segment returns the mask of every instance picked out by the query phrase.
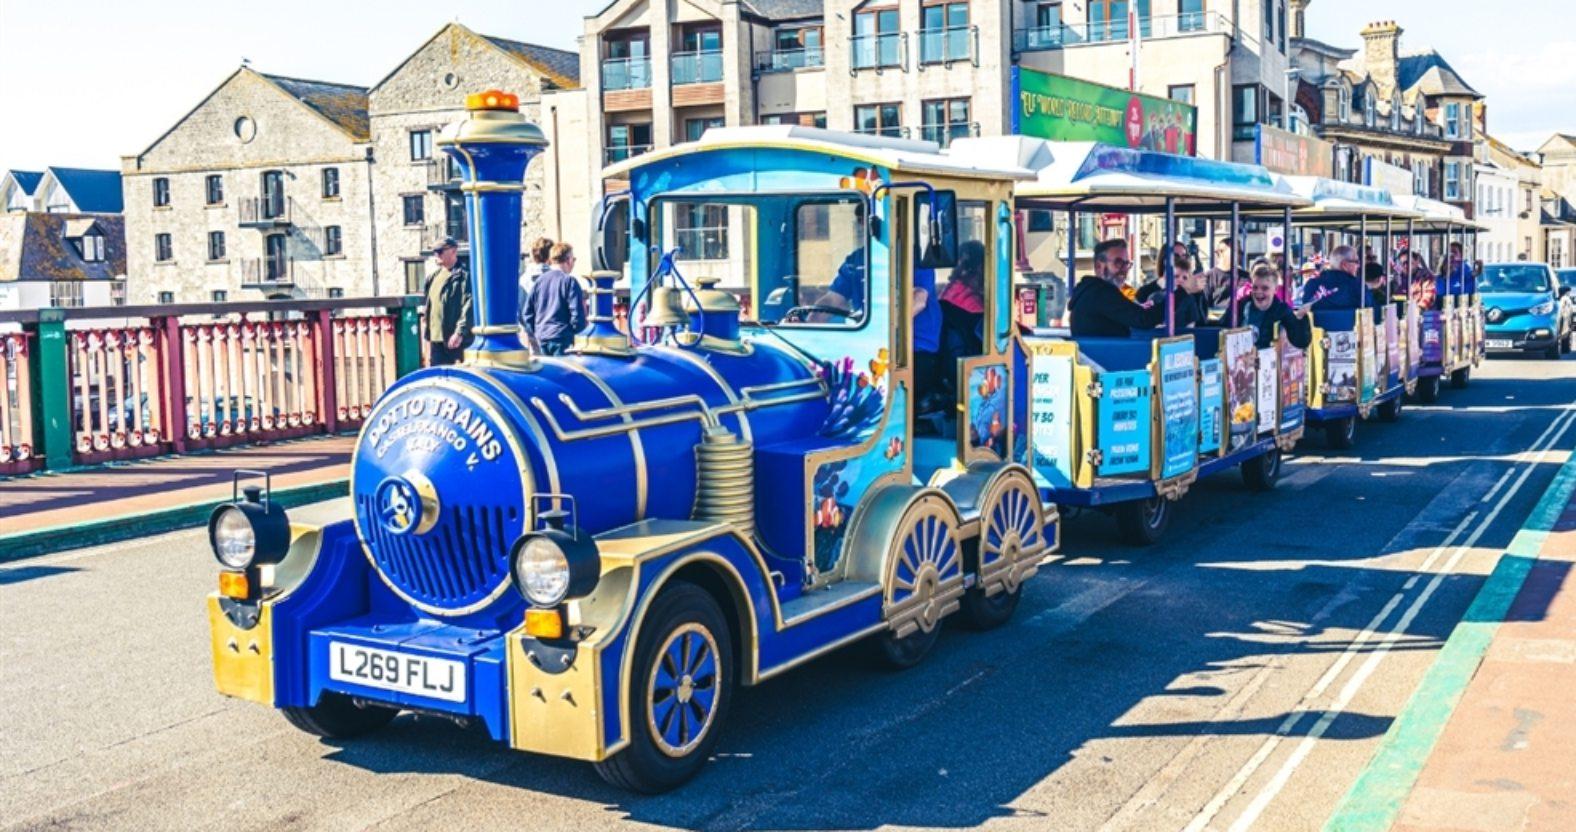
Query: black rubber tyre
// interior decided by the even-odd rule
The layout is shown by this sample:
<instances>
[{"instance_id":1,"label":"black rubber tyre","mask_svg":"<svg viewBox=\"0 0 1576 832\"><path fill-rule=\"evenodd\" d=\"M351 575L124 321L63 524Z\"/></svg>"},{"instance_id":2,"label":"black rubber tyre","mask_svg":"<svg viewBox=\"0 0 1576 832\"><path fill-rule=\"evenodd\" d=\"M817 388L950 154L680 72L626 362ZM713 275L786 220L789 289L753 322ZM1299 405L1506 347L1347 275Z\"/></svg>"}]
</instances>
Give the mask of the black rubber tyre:
<instances>
[{"instance_id":1,"label":"black rubber tyre","mask_svg":"<svg viewBox=\"0 0 1576 832\"><path fill-rule=\"evenodd\" d=\"M1425 376L1418 378L1415 390L1415 396L1424 403L1435 403L1438 399L1441 380L1441 376Z\"/></svg>"},{"instance_id":2,"label":"black rubber tyre","mask_svg":"<svg viewBox=\"0 0 1576 832\"><path fill-rule=\"evenodd\" d=\"M974 630L989 630L1005 624L1014 614L1022 595L1022 585L1013 590L998 592L995 596L987 597L982 589L976 586L966 591L962 600L963 621Z\"/></svg>"},{"instance_id":3,"label":"black rubber tyre","mask_svg":"<svg viewBox=\"0 0 1576 832\"><path fill-rule=\"evenodd\" d=\"M1402 413L1404 396L1398 395L1393 398L1381 403L1377 409L1378 416L1381 421L1389 423L1393 423L1398 421Z\"/></svg>"},{"instance_id":4,"label":"black rubber tyre","mask_svg":"<svg viewBox=\"0 0 1576 832\"><path fill-rule=\"evenodd\" d=\"M1129 545L1146 546L1155 544L1162 538L1171 518L1172 510L1172 501L1158 495L1147 499L1124 502L1115 506L1114 511L1122 540Z\"/></svg>"},{"instance_id":5,"label":"black rubber tyre","mask_svg":"<svg viewBox=\"0 0 1576 832\"><path fill-rule=\"evenodd\" d=\"M1552 360L1559 360L1563 353L1562 345L1564 341L1560 340L1553 345L1544 350L1543 355L1545 359Z\"/></svg>"},{"instance_id":6,"label":"black rubber tyre","mask_svg":"<svg viewBox=\"0 0 1576 832\"><path fill-rule=\"evenodd\" d=\"M1252 491L1265 492L1275 489L1282 472L1282 451L1277 447L1267 453L1244 462L1240 467L1244 482Z\"/></svg>"},{"instance_id":7,"label":"black rubber tyre","mask_svg":"<svg viewBox=\"0 0 1576 832\"><path fill-rule=\"evenodd\" d=\"M1356 416L1351 416L1324 423L1324 430L1327 444L1330 448L1343 450L1352 448L1355 444Z\"/></svg>"},{"instance_id":8,"label":"black rubber tyre","mask_svg":"<svg viewBox=\"0 0 1576 832\"><path fill-rule=\"evenodd\" d=\"M384 727L398 715L399 709L375 705L357 706L347 695L331 692L324 692L316 705L309 707L285 707L280 710L288 722L301 731L321 737L339 739L350 738L367 734Z\"/></svg>"},{"instance_id":9,"label":"black rubber tyre","mask_svg":"<svg viewBox=\"0 0 1576 832\"><path fill-rule=\"evenodd\" d=\"M1451 373L1451 386L1455 389L1466 389L1469 383L1471 367L1463 367Z\"/></svg>"},{"instance_id":10,"label":"black rubber tyre","mask_svg":"<svg viewBox=\"0 0 1576 832\"><path fill-rule=\"evenodd\" d=\"M705 763L725 721L735 682L734 657L726 618L714 599L699 586L680 580L663 588L646 613L634 657L632 677L623 681L629 686L630 711L629 744L610 759L594 764L599 775L610 784L629 791L652 794L670 791L693 777ZM658 742L667 743L655 734L657 722L650 692L657 683L657 663L663 659L671 640L700 636L701 654L711 649L715 667L708 677L696 676L689 689L693 691L710 689L714 696L711 713L703 717L698 737L689 738L684 745L665 750ZM693 718L700 699L679 698L668 710L668 720ZM682 641L684 654L689 653L688 643ZM674 667L664 664L664 674ZM678 671L687 680L689 673Z\"/></svg>"},{"instance_id":11,"label":"black rubber tyre","mask_svg":"<svg viewBox=\"0 0 1576 832\"><path fill-rule=\"evenodd\" d=\"M882 633L871 639L871 645L877 660L889 670L905 670L918 664L927 656L938 640L943 623L939 620L928 633L920 629L902 638L896 638L890 630Z\"/></svg>"}]
</instances>

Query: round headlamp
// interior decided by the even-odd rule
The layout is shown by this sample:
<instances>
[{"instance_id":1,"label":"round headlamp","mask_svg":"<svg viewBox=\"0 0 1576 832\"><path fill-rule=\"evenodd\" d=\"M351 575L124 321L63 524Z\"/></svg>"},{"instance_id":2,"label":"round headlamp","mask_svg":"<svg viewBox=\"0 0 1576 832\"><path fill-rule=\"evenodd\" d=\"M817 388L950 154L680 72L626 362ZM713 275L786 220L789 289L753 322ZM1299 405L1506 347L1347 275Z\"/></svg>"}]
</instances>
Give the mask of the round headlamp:
<instances>
[{"instance_id":1,"label":"round headlamp","mask_svg":"<svg viewBox=\"0 0 1576 832\"><path fill-rule=\"evenodd\" d=\"M600 556L595 543L589 535L578 529L566 531L552 518L548 518L549 527L526 535L517 541L511 551L511 574L515 587L531 605L544 608L556 606L566 600L585 596L594 589L600 576Z\"/></svg>"},{"instance_id":2,"label":"round headlamp","mask_svg":"<svg viewBox=\"0 0 1576 832\"><path fill-rule=\"evenodd\" d=\"M261 490L250 486L242 499L218 506L211 515L208 526L210 541L216 559L225 569L244 570L256 565L278 563L288 553L290 538L289 523L283 508L273 501L261 499Z\"/></svg>"}]
</instances>

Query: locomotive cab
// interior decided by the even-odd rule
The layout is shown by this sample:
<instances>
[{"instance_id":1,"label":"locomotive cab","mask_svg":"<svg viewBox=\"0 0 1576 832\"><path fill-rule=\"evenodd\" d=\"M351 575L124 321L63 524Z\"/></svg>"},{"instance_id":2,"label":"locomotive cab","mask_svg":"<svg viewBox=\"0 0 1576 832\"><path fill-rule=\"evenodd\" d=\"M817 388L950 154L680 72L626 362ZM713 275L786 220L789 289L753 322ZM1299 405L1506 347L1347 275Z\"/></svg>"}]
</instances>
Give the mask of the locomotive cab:
<instances>
[{"instance_id":1,"label":"locomotive cab","mask_svg":"<svg viewBox=\"0 0 1576 832\"><path fill-rule=\"evenodd\" d=\"M216 679L221 691L273 705L303 729L335 737L375 729L407 709L478 722L513 748L592 761L609 782L644 792L674 788L703 766L738 684L754 684L843 645L870 638L877 656L902 667L919 662L953 612L984 628L1006 622L1042 556L1056 545L1058 524L1023 464L1027 424L1024 357L1008 312L1011 183L1029 173L944 154L933 144L785 127L727 129L608 168L629 190L603 210L589 326L566 357L528 355L513 325L515 275L519 252L520 179L541 138L510 110L479 108L440 142L465 172L478 340L459 367L422 370L395 383L369 415L352 464L351 502L291 517L288 552L271 551L265 567L242 563L246 540L226 538L225 570L246 569L246 596L217 592L210 600ZM938 358L922 309L956 279L975 289L974 343ZM951 414L916 426L917 348ZM619 268L627 271L631 301L627 329L615 326L612 301Z\"/></svg>"}]
</instances>

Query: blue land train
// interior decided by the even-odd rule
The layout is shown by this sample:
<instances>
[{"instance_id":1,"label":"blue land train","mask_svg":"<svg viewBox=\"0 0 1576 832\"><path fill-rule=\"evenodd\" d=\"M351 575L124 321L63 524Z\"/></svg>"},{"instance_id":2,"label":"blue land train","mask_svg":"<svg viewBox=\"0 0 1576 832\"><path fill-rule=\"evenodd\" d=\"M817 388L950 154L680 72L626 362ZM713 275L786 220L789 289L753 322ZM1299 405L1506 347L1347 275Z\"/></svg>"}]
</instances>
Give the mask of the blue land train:
<instances>
[{"instance_id":1,"label":"blue land train","mask_svg":"<svg viewBox=\"0 0 1576 832\"><path fill-rule=\"evenodd\" d=\"M717 129L700 142L648 154L605 172L630 187L600 212L598 253L605 269L626 267L634 302L627 334L612 323L614 271L593 275L591 326L565 358L525 353L515 326L523 171L546 142L517 112L510 95L472 95L468 119L447 129L439 143L464 175L477 337L459 366L416 371L389 388L366 420L353 457L350 499L286 514L257 488L215 511L209 530L221 566L220 589L207 599L219 691L273 706L304 731L335 737L370 732L407 710L481 723L494 739L522 750L588 760L612 783L644 792L672 788L696 772L714 745L734 692L858 639L895 666L919 662L953 613L982 629L1006 622L1042 558L1057 545L1058 522L1025 465L1028 400L1024 349L1010 319L1011 184L1026 171L972 163L925 143L784 127ZM926 395L952 398L920 418L914 324L937 299L933 279L964 270L981 306L959 331L975 339L939 370L926 351ZM741 324L739 304L718 279L749 287L754 322ZM724 243L696 231L723 224Z\"/></svg>"}]
</instances>

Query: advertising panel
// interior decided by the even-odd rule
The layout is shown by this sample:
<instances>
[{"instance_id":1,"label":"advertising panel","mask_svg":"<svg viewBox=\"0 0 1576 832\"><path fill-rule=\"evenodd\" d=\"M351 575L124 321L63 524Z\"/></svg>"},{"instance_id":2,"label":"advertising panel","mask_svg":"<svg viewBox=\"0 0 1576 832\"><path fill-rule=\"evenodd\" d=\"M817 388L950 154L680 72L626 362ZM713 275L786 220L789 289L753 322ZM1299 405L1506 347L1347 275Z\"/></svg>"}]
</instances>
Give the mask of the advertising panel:
<instances>
[{"instance_id":1,"label":"advertising panel","mask_svg":"<svg viewBox=\"0 0 1576 832\"><path fill-rule=\"evenodd\" d=\"M1303 423L1305 415L1304 395L1306 372L1306 354L1301 350L1285 345L1281 355L1281 396L1280 401L1281 417L1280 428L1283 433L1296 428Z\"/></svg>"},{"instance_id":2,"label":"advertising panel","mask_svg":"<svg viewBox=\"0 0 1576 832\"><path fill-rule=\"evenodd\" d=\"M1279 388L1278 377L1279 363L1276 349L1272 347L1258 350L1257 400L1258 420L1257 429L1260 434L1274 432L1277 426Z\"/></svg>"},{"instance_id":3,"label":"advertising panel","mask_svg":"<svg viewBox=\"0 0 1576 832\"><path fill-rule=\"evenodd\" d=\"M1148 369L1102 373L1099 377L1101 388L1097 425L1097 445L1101 455L1098 473L1103 476L1149 471L1151 457L1150 439L1151 375Z\"/></svg>"},{"instance_id":4,"label":"advertising panel","mask_svg":"<svg viewBox=\"0 0 1576 832\"><path fill-rule=\"evenodd\" d=\"M1041 345L1033 345L1031 349L1031 375L1029 391L1032 457L1031 469L1040 485L1057 488L1071 487L1073 480L1073 356L1053 355Z\"/></svg>"},{"instance_id":5,"label":"advertising panel","mask_svg":"<svg viewBox=\"0 0 1576 832\"><path fill-rule=\"evenodd\" d=\"M1355 331L1337 331L1327 332L1330 343L1327 361L1327 401L1351 403L1356 401L1358 385L1357 374L1357 337Z\"/></svg>"},{"instance_id":6,"label":"advertising panel","mask_svg":"<svg viewBox=\"0 0 1576 832\"><path fill-rule=\"evenodd\" d=\"M1174 100L1139 94L1074 78L1014 66L1012 71L1014 100L1013 134L1063 141L1093 141L1117 146L1192 156L1195 152L1196 108Z\"/></svg>"},{"instance_id":7,"label":"advertising panel","mask_svg":"<svg viewBox=\"0 0 1576 832\"><path fill-rule=\"evenodd\" d=\"M1199 452L1203 455L1220 451L1225 406L1222 363L1220 359L1209 359L1200 362Z\"/></svg>"},{"instance_id":8,"label":"advertising panel","mask_svg":"<svg viewBox=\"0 0 1576 832\"><path fill-rule=\"evenodd\" d=\"M1403 351L1400 320L1395 305L1391 304L1385 308L1384 336L1387 352L1387 369L1391 379L1386 386L1390 387L1402 381L1405 376L1403 361Z\"/></svg>"},{"instance_id":9,"label":"advertising panel","mask_svg":"<svg viewBox=\"0 0 1576 832\"><path fill-rule=\"evenodd\" d=\"M1364 159L1362 172L1363 184L1382 189L1394 195L1409 195L1414 193L1414 174L1409 170L1369 157Z\"/></svg>"},{"instance_id":10,"label":"advertising panel","mask_svg":"<svg viewBox=\"0 0 1576 832\"><path fill-rule=\"evenodd\" d=\"M1255 365L1256 351L1252 330L1226 332L1224 349L1227 409L1229 416L1229 426L1228 449L1233 451L1248 443L1252 438L1257 424L1255 402L1258 377Z\"/></svg>"},{"instance_id":11,"label":"advertising panel","mask_svg":"<svg viewBox=\"0 0 1576 832\"><path fill-rule=\"evenodd\" d=\"M1169 479L1193 470L1197 460L1199 440L1196 428L1199 418L1195 369L1196 358L1191 338L1168 343L1157 343L1157 349L1161 371L1160 395L1163 423L1163 437L1161 479Z\"/></svg>"},{"instance_id":12,"label":"advertising panel","mask_svg":"<svg viewBox=\"0 0 1576 832\"><path fill-rule=\"evenodd\" d=\"M1255 147L1255 162L1270 170L1287 174L1332 178L1334 169L1334 147L1333 143L1309 136L1298 135L1266 124L1260 124L1256 126Z\"/></svg>"},{"instance_id":13,"label":"advertising panel","mask_svg":"<svg viewBox=\"0 0 1576 832\"><path fill-rule=\"evenodd\" d=\"M1356 324L1362 334L1360 339L1361 359L1359 364L1361 391L1360 402L1368 402L1374 397L1376 385L1377 356L1375 331L1371 314L1364 313L1357 316Z\"/></svg>"}]
</instances>

